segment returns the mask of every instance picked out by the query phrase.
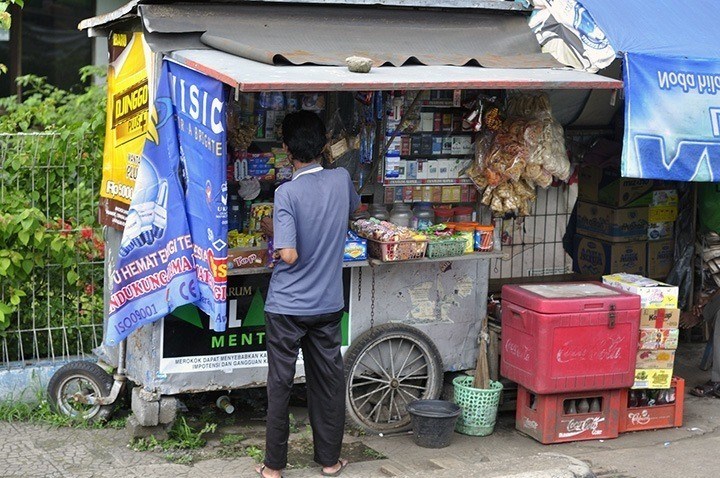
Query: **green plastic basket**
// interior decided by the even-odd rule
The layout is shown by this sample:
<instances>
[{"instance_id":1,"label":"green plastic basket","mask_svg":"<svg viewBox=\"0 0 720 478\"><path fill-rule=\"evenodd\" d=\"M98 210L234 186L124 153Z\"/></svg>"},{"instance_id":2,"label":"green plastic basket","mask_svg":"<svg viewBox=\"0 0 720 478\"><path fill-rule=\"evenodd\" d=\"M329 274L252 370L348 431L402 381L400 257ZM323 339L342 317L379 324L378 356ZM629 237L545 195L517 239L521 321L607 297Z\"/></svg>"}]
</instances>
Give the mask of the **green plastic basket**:
<instances>
[{"instance_id":1,"label":"green plastic basket","mask_svg":"<svg viewBox=\"0 0 720 478\"><path fill-rule=\"evenodd\" d=\"M466 247L466 239L454 239L446 239L434 241L429 241L426 252L426 256L429 258L436 258L458 256L463 255Z\"/></svg>"},{"instance_id":2,"label":"green plastic basket","mask_svg":"<svg viewBox=\"0 0 720 478\"><path fill-rule=\"evenodd\" d=\"M453 379L454 391L454 402L461 407L462 412L456 423L455 430L460 433L475 436L487 436L493 432L496 421L498 407L503 386L500 382L490 381L491 389L487 390L472 387L474 378L470 376L460 376Z\"/></svg>"}]
</instances>

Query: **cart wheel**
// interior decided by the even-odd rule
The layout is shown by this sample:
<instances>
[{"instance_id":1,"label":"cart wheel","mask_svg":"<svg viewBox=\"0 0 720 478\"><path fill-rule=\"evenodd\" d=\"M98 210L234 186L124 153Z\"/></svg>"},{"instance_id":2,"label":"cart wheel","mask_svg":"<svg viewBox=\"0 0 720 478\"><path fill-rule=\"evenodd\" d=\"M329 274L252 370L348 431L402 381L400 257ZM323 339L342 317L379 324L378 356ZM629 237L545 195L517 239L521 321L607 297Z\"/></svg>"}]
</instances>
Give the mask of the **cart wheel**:
<instances>
[{"instance_id":1,"label":"cart wheel","mask_svg":"<svg viewBox=\"0 0 720 478\"><path fill-rule=\"evenodd\" d=\"M113 383L113 378L100 367L93 363L85 361L77 361L66 364L55 372L48 384L48 393L51 406L57 412L70 417L93 421L104 421L108 419L112 412L113 405L101 405L87 403L87 398L109 396Z\"/></svg>"},{"instance_id":2,"label":"cart wheel","mask_svg":"<svg viewBox=\"0 0 720 478\"><path fill-rule=\"evenodd\" d=\"M345 354L346 406L348 417L366 431L373 433L383 433L403 431L411 427L410 416L406 409L407 404L418 399L435 399L440 396L442 389L443 369L439 351L427 335L412 327L401 324L383 324L367 331L353 342Z\"/></svg>"}]
</instances>

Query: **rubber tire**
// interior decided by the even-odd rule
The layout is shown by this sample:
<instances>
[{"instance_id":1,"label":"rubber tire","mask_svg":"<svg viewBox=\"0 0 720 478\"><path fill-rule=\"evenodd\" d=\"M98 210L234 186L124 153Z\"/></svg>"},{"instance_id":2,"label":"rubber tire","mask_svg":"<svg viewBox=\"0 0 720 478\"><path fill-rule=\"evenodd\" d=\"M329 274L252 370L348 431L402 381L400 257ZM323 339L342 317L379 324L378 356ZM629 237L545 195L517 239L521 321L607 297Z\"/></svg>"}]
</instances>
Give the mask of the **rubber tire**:
<instances>
[{"instance_id":1,"label":"rubber tire","mask_svg":"<svg viewBox=\"0 0 720 478\"><path fill-rule=\"evenodd\" d=\"M101 396L105 397L110 395L114 380L106 371L96 364L88 361L75 361L64 365L53 374L48 384L47 390L50 404L54 411L58 413L67 415L58 404L58 394L64 381L73 376L81 376L94 384L101 392ZM99 407L92 415L83 418L91 422L103 422L109 419L113 411L113 403Z\"/></svg>"},{"instance_id":2,"label":"rubber tire","mask_svg":"<svg viewBox=\"0 0 720 478\"><path fill-rule=\"evenodd\" d=\"M411 429L413 423L409 422L391 429L384 428L380 429L370 427L361 420L354 411L350 401L350 379L349 375L353 367L365 351L373 345L391 336L397 336L408 340L412 340L419 346L423 347L427 352L430 368L434 369L432 375L429 379L426 394L421 399L437 399L442 395L444 373L442 361L439 351L428 335L413 327L404 324L394 323L387 323L372 328L362 334L352 342L344 355L346 413L348 420L366 432L378 434L402 432Z\"/></svg>"}]
</instances>

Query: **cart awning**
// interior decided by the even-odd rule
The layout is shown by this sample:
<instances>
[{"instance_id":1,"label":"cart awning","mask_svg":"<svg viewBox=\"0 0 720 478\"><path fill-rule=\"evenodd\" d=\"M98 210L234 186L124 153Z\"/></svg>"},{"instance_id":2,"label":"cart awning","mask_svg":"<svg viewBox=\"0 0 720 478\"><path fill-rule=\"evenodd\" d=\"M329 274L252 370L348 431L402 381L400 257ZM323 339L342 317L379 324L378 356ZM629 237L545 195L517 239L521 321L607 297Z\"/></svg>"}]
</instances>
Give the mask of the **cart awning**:
<instances>
[{"instance_id":1,"label":"cart awning","mask_svg":"<svg viewBox=\"0 0 720 478\"><path fill-rule=\"evenodd\" d=\"M720 41L720 11L715 0L657 0L652 3L616 0L535 0L535 5L543 8L532 15L530 24L543 48L565 64L593 71L607 65L618 55L624 59L625 107L625 131L621 173L626 177L687 181L720 181L720 104L717 99L720 88Z\"/></svg>"},{"instance_id":2,"label":"cart awning","mask_svg":"<svg viewBox=\"0 0 720 478\"><path fill-rule=\"evenodd\" d=\"M427 66L379 67L366 74L352 73L346 67L332 66L275 66L250 60L215 50L183 50L170 53L170 57L178 62L219 80L243 92L274 91L359 91L405 89L615 89L622 88L622 82L603 76L575 70L542 68L532 69L487 68L467 66Z\"/></svg>"},{"instance_id":3,"label":"cart awning","mask_svg":"<svg viewBox=\"0 0 720 478\"><path fill-rule=\"evenodd\" d=\"M207 47L259 62L271 64L289 64L344 65L347 57L355 55L371 58L376 66L413 64L436 65L476 65L495 68L545 68L562 66L550 55L542 52L527 24L526 17L522 12L492 12L485 10L421 10L339 6L206 3L202 5L187 3L170 4L142 4L138 7L145 31L158 37L169 34L195 36ZM152 38L147 38L152 48Z\"/></svg>"}]
</instances>

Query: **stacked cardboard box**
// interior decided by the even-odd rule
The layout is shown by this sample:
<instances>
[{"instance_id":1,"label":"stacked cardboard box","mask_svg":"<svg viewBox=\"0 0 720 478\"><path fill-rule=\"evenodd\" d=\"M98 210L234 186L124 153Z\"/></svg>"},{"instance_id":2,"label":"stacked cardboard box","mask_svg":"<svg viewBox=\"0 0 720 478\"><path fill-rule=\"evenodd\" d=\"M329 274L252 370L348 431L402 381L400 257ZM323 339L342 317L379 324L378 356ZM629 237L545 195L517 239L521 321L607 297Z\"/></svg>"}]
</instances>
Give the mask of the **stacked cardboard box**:
<instances>
[{"instance_id":1,"label":"stacked cardboard box","mask_svg":"<svg viewBox=\"0 0 720 478\"><path fill-rule=\"evenodd\" d=\"M678 344L679 332L678 287L636 275L621 274L603 276L603 282L608 285L639 295L641 299L641 313L639 343L636 361L635 380L633 388L650 389L665 389L670 388L674 363L675 353Z\"/></svg>"},{"instance_id":2,"label":"stacked cardboard box","mask_svg":"<svg viewBox=\"0 0 720 478\"><path fill-rule=\"evenodd\" d=\"M673 225L677 216L678 200L677 191L669 189L654 190L658 185L649 180L622 178L615 169L604 166L591 164L582 167L579 176L579 191L577 211L577 234L574 241L575 271L589 275L598 275L622 272L644 275L655 278L665 278L673 265L674 244L673 239Z\"/></svg>"}]
</instances>

